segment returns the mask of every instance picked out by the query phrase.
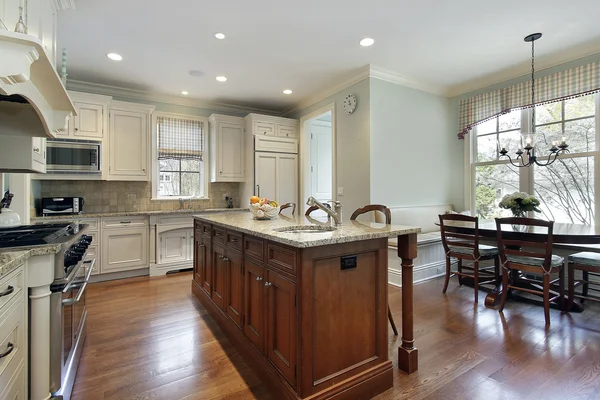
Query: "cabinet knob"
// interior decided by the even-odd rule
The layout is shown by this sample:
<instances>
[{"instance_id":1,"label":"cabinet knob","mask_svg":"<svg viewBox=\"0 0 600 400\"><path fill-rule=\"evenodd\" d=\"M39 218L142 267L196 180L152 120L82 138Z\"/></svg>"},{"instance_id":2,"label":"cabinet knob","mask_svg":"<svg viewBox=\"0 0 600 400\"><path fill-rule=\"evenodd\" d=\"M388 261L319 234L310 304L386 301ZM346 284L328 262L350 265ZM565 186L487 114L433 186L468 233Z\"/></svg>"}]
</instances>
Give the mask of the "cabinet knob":
<instances>
[{"instance_id":1,"label":"cabinet knob","mask_svg":"<svg viewBox=\"0 0 600 400\"><path fill-rule=\"evenodd\" d=\"M74 131L77 132L78 132L78 128L75 128Z\"/></svg>"},{"instance_id":2,"label":"cabinet knob","mask_svg":"<svg viewBox=\"0 0 600 400\"><path fill-rule=\"evenodd\" d=\"M222 171L220 171L220 174L222 174Z\"/></svg>"},{"instance_id":3,"label":"cabinet knob","mask_svg":"<svg viewBox=\"0 0 600 400\"><path fill-rule=\"evenodd\" d=\"M256 277L256 281L261 281L264 279L262 277L258 276Z\"/></svg>"},{"instance_id":4,"label":"cabinet knob","mask_svg":"<svg viewBox=\"0 0 600 400\"><path fill-rule=\"evenodd\" d=\"M273 284L269 282L265 282L265 287L268 287L272 285Z\"/></svg>"},{"instance_id":5,"label":"cabinet knob","mask_svg":"<svg viewBox=\"0 0 600 400\"><path fill-rule=\"evenodd\" d=\"M203 244L198 245L201 247L205 247L205 245Z\"/></svg>"},{"instance_id":6,"label":"cabinet knob","mask_svg":"<svg viewBox=\"0 0 600 400\"><path fill-rule=\"evenodd\" d=\"M223 257L222 260L226 262L227 261L229 261L229 258L225 257Z\"/></svg>"},{"instance_id":7,"label":"cabinet knob","mask_svg":"<svg viewBox=\"0 0 600 400\"><path fill-rule=\"evenodd\" d=\"M33 151L37 153L41 152L40 151L40 149L38 148L34 148Z\"/></svg>"}]
</instances>

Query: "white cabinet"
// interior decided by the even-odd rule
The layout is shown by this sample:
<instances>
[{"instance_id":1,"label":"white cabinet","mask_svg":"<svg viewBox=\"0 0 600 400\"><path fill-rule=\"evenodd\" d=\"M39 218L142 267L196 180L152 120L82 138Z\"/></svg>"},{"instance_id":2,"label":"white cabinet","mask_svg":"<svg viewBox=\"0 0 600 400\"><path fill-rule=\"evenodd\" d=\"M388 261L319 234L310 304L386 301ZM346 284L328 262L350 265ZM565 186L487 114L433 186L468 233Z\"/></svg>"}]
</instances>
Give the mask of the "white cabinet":
<instances>
[{"instance_id":1,"label":"white cabinet","mask_svg":"<svg viewBox=\"0 0 600 400\"><path fill-rule=\"evenodd\" d=\"M281 204L298 201L298 156L295 154L255 152L255 179L256 187L254 193L260 197L265 197L269 199L278 201Z\"/></svg>"},{"instance_id":2,"label":"white cabinet","mask_svg":"<svg viewBox=\"0 0 600 400\"><path fill-rule=\"evenodd\" d=\"M100 273L118 272L148 267L148 238L149 234L147 221L147 217L135 217L131 218L104 218L102 230L101 263Z\"/></svg>"},{"instance_id":3,"label":"white cabinet","mask_svg":"<svg viewBox=\"0 0 600 400\"><path fill-rule=\"evenodd\" d=\"M192 237L193 239L193 229L186 229L177 229L160 233L159 236L159 242L158 253L159 251L158 263L163 264L188 261L193 259L193 247L189 245Z\"/></svg>"},{"instance_id":4,"label":"white cabinet","mask_svg":"<svg viewBox=\"0 0 600 400\"><path fill-rule=\"evenodd\" d=\"M176 271L193 268L194 247L193 218L190 214L185 215L177 214L169 214L165 215L150 215L150 233L151 240L156 242L155 246L151 246L150 259L150 276L156 276L163 275L170 271ZM155 251L156 257L152 256Z\"/></svg>"},{"instance_id":5,"label":"white cabinet","mask_svg":"<svg viewBox=\"0 0 600 400\"><path fill-rule=\"evenodd\" d=\"M0 146L0 169L5 172L26 173L33 172L46 173L46 139L39 137L17 136L2 136Z\"/></svg>"},{"instance_id":6,"label":"white cabinet","mask_svg":"<svg viewBox=\"0 0 600 400\"><path fill-rule=\"evenodd\" d=\"M107 180L148 181L150 176L148 162L149 156L150 116L155 107L115 101L111 103L109 113L109 168Z\"/></svg>"},{"instance_id":7,"label":"white cabinet","mask_svg":"<svg viewBox=\"0 0 600 400\"><path fill-rule=\"evenodd\" d=\"M86 140L103 140L105 137L105 133L108 129L108 107L112 98L108 96L97 95L80 92L69 91L69 95L74 104L77 115L69 119L68 130L56 134L56 138L64 138Z\"/></svg>"},{"instance_id":8,"label":"white cabinet","mask_svg":"<svg viewBox=\"0 0 600 400\"><path fill-rule=\"evenodd\" d=\"M257 114L250 114L245 117L246 121L246 131L258 136L272 136L288 138L298 138L298 120Z\"/></svg>"},{"instance_id":9,"label":"white cabinet","mask_svg":"<svg viewBox=\"0 0 600 400\"><path fill-rule=\"evenodd\" d=\"M211 182L243 182L245 178L244 151L244 122L243 118L214 114L209 117L210 129L210 144L211 152L210 156L211 164Z\"/></svg>"}]
</instances>

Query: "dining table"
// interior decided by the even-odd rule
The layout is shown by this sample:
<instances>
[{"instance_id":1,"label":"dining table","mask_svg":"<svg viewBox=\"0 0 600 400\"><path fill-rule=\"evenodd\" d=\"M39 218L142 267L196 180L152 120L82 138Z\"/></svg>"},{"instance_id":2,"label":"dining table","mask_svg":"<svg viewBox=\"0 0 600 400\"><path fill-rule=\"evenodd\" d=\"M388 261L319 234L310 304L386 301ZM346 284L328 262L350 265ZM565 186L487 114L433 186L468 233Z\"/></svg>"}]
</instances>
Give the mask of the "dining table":
<instances>
[{"instance_id":1,"label":"dining table","mask_svg":"<svg viewBox=\"0 0 600 400\"><path fill-rule=\"evenodd\" d=\"M553 236L552 234L553 247L564 249L571 249L573 253L581 251L594 251L594 249L600 252L600 225L587 225L567 223L555 223L553 226ZM507 232L504 238L511 239L517 239L522 238L526 235L538 235L541 237L547 236L547 229L544 227L519 225L521 226L513 226L509 224L503 224L501 228L503 232ZM479 220L478 231L480 238L485 241L497 241L497 228L495 220ZM457 221L447 221L444 225L452 228L453 231L461 233L474 234L474 228L473 224ZM493 308L499 303L503 289L501 285L495 287L486 297L485 302L485 306L489 308ZM521 275L519 271L511 271L511 276L512 284L524 288L531 288L531 283L524 280L520 279ZM578 304L574 304L572 311L582 311L582 307ZM535 287L536 291L541 288Z\"/></svg>"}]
</instances>

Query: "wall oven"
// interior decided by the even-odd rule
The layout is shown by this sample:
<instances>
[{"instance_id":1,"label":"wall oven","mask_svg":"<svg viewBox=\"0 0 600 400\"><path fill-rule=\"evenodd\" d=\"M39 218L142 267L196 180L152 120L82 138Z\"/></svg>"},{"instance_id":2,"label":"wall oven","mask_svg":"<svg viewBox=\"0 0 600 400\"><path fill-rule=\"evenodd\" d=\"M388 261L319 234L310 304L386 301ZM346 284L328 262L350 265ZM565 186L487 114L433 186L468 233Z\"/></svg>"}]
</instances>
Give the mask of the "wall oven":
<instances>
[{"instance_id":1,"label":"wall oven","mask_svg":"<svg viewBox=\"0 0 600 400\"><path fill-rule=\"evenodd\" d=\"M69 173L80 174L101 173L101 143L93 141L50 139L47 142L47 173Z\"/></svg>"}]
</instances>

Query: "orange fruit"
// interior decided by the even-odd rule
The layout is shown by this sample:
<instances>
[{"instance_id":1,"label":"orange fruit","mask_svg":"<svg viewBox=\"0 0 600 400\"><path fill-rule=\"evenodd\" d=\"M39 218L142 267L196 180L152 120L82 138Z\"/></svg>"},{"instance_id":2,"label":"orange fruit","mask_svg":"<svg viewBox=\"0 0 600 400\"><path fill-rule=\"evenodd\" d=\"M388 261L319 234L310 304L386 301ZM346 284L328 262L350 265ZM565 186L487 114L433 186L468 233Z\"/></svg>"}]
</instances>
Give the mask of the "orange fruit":
<instances>
[{"instance_id":1,"label":"orange fruit","mask_svg":"<svg viewBox=\"0 0 600 400\"><path fill-rule=\"evenodd\" d=\"M253 204L255 204L259 202L260 200L258 196L252 196L250 199L250 203Z\"/></svg>"}]
</instances>

